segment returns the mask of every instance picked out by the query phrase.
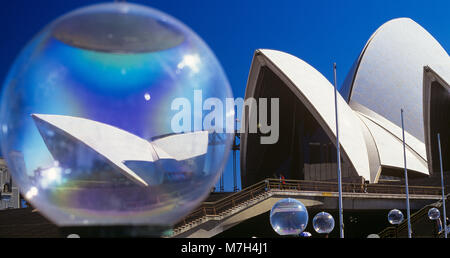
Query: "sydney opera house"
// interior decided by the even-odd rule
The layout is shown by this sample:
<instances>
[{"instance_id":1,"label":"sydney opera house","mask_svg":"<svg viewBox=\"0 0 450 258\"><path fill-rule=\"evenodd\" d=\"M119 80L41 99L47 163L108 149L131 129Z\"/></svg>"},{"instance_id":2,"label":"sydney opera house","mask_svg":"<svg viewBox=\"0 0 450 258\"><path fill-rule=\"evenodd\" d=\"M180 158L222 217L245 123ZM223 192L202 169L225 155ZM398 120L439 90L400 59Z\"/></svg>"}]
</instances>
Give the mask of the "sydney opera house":
<instances>
[{"instance_id":1,"label":"sydney opera house","mask_svg":"<svg viewBox=\"0 0 450 258\"><path fill-rule=\"evenodd\" d=\"M420 25L408 18L399 18L387 22L374 32L358 56L340 88L337 100L339 119L339 136L342 164L342 178L344 182L378 184L395 183L404 180L404 157L401 109L404 113L407 176L413 181L433 183L440 174L440 164L437 134L441 137L443 169L448 178L450 167L450 80L450 57L443 47ZM304 61L287 53L274 50L260 49L255 51L246 86L245 99L279 98L279 138L275 144L261 144L262 133L248 133L249 121L256 121L250 116L259 116L255 111L243 112L247 118L242 119L244 132L240 136L240 157L242 190L269 178L280 178L310 181L337 181L335 99L333 84L316 69ZM106 124L74 116L33 113L32 119L50 153L65 166L69 167L74 158L72 153L93 157L100 168L111 167L131 181L146 189L167 183L186 182L197 176L193 171L196 165L203 167L208 146L208 131L163 135L150 141ZM194 211L181 222L180 236L185 237L192 235L212 236L253 217L268 212L272 206L267 202L239 214L234 205L223 213L217 214L214 205L214 216L222 220L210 221L206 209L200 209L200 216ZM63 142L67 148L72 148L75 152L58 147L57 142ZM173 172L162 171L158 167L170 167ZM189 216L195 218L197 222L185 223ZM376 202L376 209L385 209ZM195 187L185 189L191 193ZM311 207L314 200L307 200ZM178 146L192 146L183 149ZM98 135L104 136L100 142Z\"/></svg>"},{"instance_id":2,"label":"sydney opera house","mask_svg":"<svg viewBox=\"0 0 450 258\"><path fill-rule=\"evenodd\" d=\"M404 176L401 109L404 110L406 152L406 161L409 178L428 178L440 170L437 140L437 132L441 135L444 171L450 170L450 91L450 58L442 46L423 28L411 19L399 18L385 23L371 36L359 55L341 87L338 98L339 134L341 149L343 181L376 183L399 180ZM278 143L271 145L262 145L259 140L260 134L241 134L241 175L243 188L269 177L321 181L336 181L336 136L334 94L334 87L321 73L301 59L280 51L261 49L255 52L248 79L245 98L279 98L280 108L280 130Z\"/></svg>"}]
</instances>

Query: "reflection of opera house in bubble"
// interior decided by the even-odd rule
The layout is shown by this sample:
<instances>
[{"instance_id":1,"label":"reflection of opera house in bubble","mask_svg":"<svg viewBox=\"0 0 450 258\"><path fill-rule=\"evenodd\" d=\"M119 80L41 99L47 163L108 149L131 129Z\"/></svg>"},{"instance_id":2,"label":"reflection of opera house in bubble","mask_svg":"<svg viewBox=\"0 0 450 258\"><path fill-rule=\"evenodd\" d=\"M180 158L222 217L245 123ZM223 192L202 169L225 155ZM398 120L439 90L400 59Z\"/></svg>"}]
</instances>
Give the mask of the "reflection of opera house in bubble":
<instances>
[{"instance_id":1,"label":"reflection of opera house in bubble","mask_svg":"<svg viewBox=\"0 0 450 258\"><path fill-rule=\"evenodd\" d=\"M88 170L96 172L90 176L90 180L104 180L111 181L115 178L111 171L117 171L116 179L124 181L124 176L133 182L144 187L187 180L200 175L193 175L197 165L203 163L208 144L208 131L203 131L160 137L150 142L126 131L103 123L73 116L51 115L33 114L32 116L48 149L58 164L56 164L57 169L70 169L77 168L77 171L70 171L71 177L78 177L77 173L81 174ZM53 167L39 170L37 174L42 174ZM185 148L178 148L181 144Z\"/></svg>"},{"instance_id":2,"label":"reflection of opera house in bubble","mask_svg":"<svg viewBox=\"0 0 450 258\"><path fill-rule=\"evenodd\" d=\"M437 133L441 134L444 170L450 170L450 112L450 60L448 54L436 40L418 24L409 19L402 18L387 22L375 32L364 47L343 84L338 97L339 129L342 158L342 173L344 181L360 182L363 180L375 183L401 179L404 174L404 169L401 122L401 109L404 110L405 121L406 155L408 174L410 178L427 178L440 169L437 139ZM289 54L272 50L256 50L253 60L246 91L246 98L280 98L280 136L278 142L272 145L261 145L259 134L242 134L241 139L241 172L243 187L247 186L269 177L321 181L336 180L336 138L334 100L334 87L324 76L305 62Z\"/></svg>"}]
</instances>

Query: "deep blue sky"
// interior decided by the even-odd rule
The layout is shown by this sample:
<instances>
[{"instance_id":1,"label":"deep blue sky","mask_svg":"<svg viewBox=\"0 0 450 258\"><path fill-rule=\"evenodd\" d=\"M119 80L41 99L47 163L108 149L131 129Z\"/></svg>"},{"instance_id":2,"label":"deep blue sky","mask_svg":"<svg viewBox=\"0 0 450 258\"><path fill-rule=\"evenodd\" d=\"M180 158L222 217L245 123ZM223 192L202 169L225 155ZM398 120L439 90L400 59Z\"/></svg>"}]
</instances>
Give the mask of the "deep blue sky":
<instances>
[{"instance_id":1,"label":"deep blue sky","mask_svg":"<svg viewBox=\"0 0 450 258\"><path fill-rule=\"evenodd\" d=\"M342 83L350 67L373 32L387 20L400 17L410 17L421 25L433 35L449 53L450 47L450 1L379 0L375 1L341 1L265 0L140 0L131 2L144 4L161 10L177 18L189 26L200 35L215 53L222 64L230 82L235 96L243 97L249 69L254 50L260 48L268 48L288 52L304 60L313 66L332 81L332 62L338 63L338 83ZM75 8L100 2L83 0L42 0L36 1L22 0L5 1L0 9L0 19L2 26L2 35L0 51L0 77L3 81L10 66L24 44L45 25L57 17ZM232 177L231 162L228 162L225 179L227 191L232 189Z\"/></svg>"}]
</instances>

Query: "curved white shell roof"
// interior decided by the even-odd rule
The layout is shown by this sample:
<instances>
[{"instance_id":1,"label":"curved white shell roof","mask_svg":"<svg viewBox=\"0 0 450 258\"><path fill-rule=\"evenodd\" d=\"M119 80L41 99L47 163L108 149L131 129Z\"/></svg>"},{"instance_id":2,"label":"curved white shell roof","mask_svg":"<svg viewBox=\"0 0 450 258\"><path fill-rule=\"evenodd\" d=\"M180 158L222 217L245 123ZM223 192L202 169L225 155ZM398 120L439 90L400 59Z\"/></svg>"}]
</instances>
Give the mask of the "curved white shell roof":
<instances>
[{"instance_id":1,"label":"curved white shell roof","mask_svg":"<svg viewBox=\"0 0 450 258\"><path fill-rule=\"evenodd\" d=\"M297 89L295 93L316 119L331 139L336 139L336 131L334 101L334 87L323 75L314 68L302 60L289 54L279 51L262 49L257 51L255 55L261 55L266 61L271 69L277 70L281 73L285 80L290 81L292 86ZM338 101L340 137L340 143L344 152L346 153L350 161L360 176L369 179L370 173L369 162L366 149L366 144L362 133L359 127L354 126L360 124L355 114L350 108L344 99L338 94Z\"/></svg>"},{"instance_id":2,"label":"curved white shell roof","mask_svg":"<svg viewBox=\"0 0 450 258\"><path fill-rule=\"evenodd\" d=\"M450 92L450 56L447 62L445 63L430 64L426 67L424 67L423 92L424 98L423 97L424 117L425 143L427 151L427 156L429 171L432 172L437 170L434 160L438 160L437 154L432 154L432 143L431 137L436 137L436 135L431 135L431 123L430 119L432 114L431 113L431 91L432 83L435 81L445 88Z\"/></svg>"},{"instance_id":3,"label":"curved white shell roof","mask_svg":"<svg viewBox=\"0 0 450 258\"><path fill-rule=\"evenodd\" d=\"M404 166L403 146L402 139L397 137L369 118L359 113L360 118L368 128L376 144L377 149L379 157L380 165L386 167L403 168ZM410 148L406 148L407 169L425 174L429 174L428 171L427 163Z\"/></svg>"},{"instance_id":4,"label":"curved white shell roof","mask_svg":"<svg viewBox=\"0 0 450 258\"><path fill-rule=\"evenodd\" d=\"M207 152L208 140L208 131L201 131L176 135L172 135L150 142L126 131L110 125L88 119L77 117L61 115L33 114L32 116L42 135L47 144L46 134L40 130L45 130L41 124L57 128L65 133L64 137L71 137L84 144L97 153L108 160L111 164L118 168L121 173L136 183L143 186L148 186L154 182L147 182L123 163L126 161L139 161L154 162L160 159L174 159L178 161L192 158L198 156L203 155ZM51 153L57 157L59 153Z\"/></svg>"},{"instance_id":5,"label":"curved white shell roof","mask_svg":"<svg viewBox=\"0 0 450 258\"><path fill-rule=\"evenodd\" d=\"M372 35L361 54L358 63L351 80L349 101L350 105L355 102L360 104L389 120L401 128L401 122L400 109L404 109L405 130L423 143L424 137L422 95L423 67L431 63L441 63L448 62L448 55L439 43L421 26L409 18L400 18L386 22Z\"/></svg>"}]
</instances>

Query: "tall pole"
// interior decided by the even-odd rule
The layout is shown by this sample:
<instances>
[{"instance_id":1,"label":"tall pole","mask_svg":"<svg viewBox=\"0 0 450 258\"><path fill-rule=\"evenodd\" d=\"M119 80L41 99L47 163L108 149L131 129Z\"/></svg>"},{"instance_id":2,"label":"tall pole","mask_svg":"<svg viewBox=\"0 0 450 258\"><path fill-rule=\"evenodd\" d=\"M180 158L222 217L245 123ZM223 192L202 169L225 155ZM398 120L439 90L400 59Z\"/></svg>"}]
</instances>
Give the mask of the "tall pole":
<instances>
[{"instance_id":1,"label":"tall pole","mask_svg":"<svg viewBox=\"0 0 450 258\"><path fill-rule=\"evenodd\" d=\"M340 150L339 133L338 118L337 91L336 69L336 63L333 64L334 78L334 83L335 107L336 129L336 136L337 158L337 166L338 180L339 206L339 216L340 234L340 238L344 238L343 212L342 197L342 184L341 169Z\"/></svg>"},{"instance_id":2,"label":"tall pole","mask_svg":"<svg viewBox=\"0 0 450 258\"><path fill-rule=\"evenodd\" d=\"M236 144L236 136L234 133L233 138L233 170L233 192L235 192L237 191L236 174L236 152L235 148Z\"/></svg>"},{"instance_id":3,"label":"tall pole","mask_svg":"<svg viewBox=\"0 0 450 258\"><path fill-rule=\"evenodd\" d=\"M236 165L237 167L236 155L236 151L239 150L239 147L237 143L238 132L237 125L237 108L235 105L234 112L234 127L233 144L232 148L233 152L233 191L236 192L238 191L237 182L237 170Z\"/></svg>"},{"instance_id":4,"label":"tall pole","mask_svg":"<svg viewBox=\"0 0 450 258\"><path fill-rule=\"evenodd\" d=\"M446 201L444 187L443 168L442 162L441 145L440 139L440 135L439 133L437 134L438 140L439 153L440 161L440 167L441 179L442 195L443 205L443 209L444 233L446 239L448 234L447 230L446 219L447 218L446 213Z\"/></svg>"},{"instance_id":5,"label":"tall pole","mask_svg":"<svg viewBox=\"0 0 450 258\"><path fill-rule=\"evenodd\" d=\"M409 194L408 179L407 171L406 154L406 150L405 139L404 128L403 113L403 109L401 109L402 132L403 142L404 162L404 164L405 182L406 198L407 218L408 228L408 238L412 238L411 229L410 210Z\"/></svg>"}]
</instances>

